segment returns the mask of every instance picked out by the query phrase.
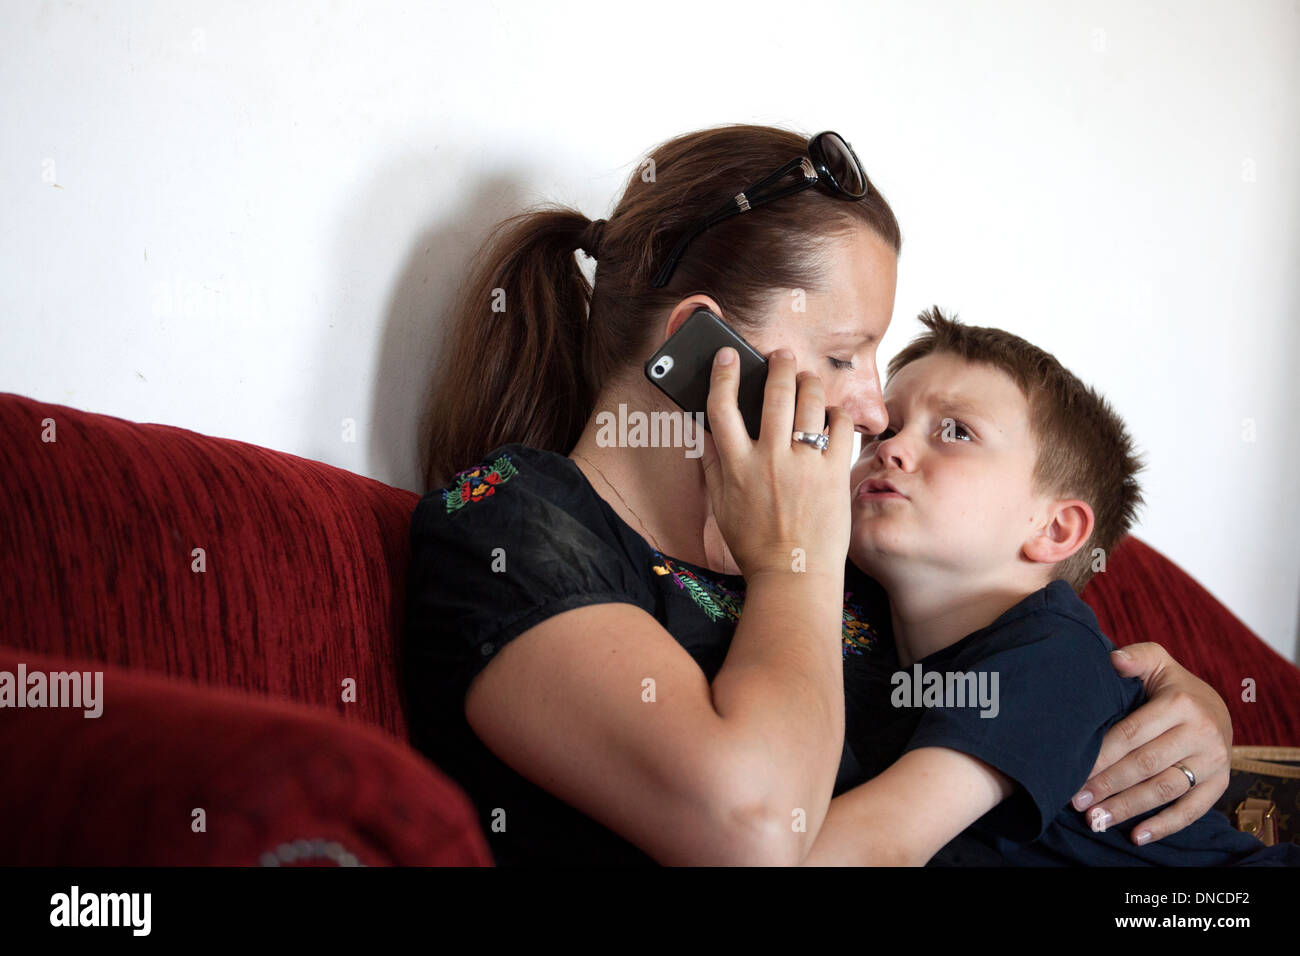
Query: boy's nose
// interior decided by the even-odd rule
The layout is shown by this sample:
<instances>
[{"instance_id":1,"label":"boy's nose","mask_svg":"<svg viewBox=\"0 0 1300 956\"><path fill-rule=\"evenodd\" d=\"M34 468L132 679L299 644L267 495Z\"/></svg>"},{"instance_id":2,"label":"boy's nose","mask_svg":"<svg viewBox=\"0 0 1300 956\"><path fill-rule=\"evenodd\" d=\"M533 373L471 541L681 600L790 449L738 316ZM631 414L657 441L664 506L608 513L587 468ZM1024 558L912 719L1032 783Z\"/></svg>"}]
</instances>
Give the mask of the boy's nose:
<instances>
[{"instance_id":1,"label":"boy's nose","mask_svg":"<svg viewBox=\"0 0 1300 956\"><path fill-rule=\"evenodd\" d=\"M912 457L900 435L895 435L877 443L874 456L877 464L882 467L895 467L902 471L907 471L911 470L913 463Z\"/></svg>"}]
</instances>

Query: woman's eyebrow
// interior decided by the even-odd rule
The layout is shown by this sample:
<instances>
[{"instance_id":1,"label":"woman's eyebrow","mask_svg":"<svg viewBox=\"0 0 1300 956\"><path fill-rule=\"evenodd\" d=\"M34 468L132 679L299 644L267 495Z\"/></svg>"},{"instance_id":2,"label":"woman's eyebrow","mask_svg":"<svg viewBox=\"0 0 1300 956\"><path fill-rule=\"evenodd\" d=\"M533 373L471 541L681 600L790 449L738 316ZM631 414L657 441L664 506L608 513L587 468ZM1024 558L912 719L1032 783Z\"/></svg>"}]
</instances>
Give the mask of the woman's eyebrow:
<instances>
[{"instance_id":1,"label":"woman's eyebrow","mask_svg":"<svg viewBox=\"0 0 1300 956\"><path fill-rule=\"evenodd\" d=\"M878 339L874 334L864 329L843 329L839 330L829 330L824 333L829 338L838 338L845 339L860 340L868 342L874 342Z\"/></svg>"}]
</instances>

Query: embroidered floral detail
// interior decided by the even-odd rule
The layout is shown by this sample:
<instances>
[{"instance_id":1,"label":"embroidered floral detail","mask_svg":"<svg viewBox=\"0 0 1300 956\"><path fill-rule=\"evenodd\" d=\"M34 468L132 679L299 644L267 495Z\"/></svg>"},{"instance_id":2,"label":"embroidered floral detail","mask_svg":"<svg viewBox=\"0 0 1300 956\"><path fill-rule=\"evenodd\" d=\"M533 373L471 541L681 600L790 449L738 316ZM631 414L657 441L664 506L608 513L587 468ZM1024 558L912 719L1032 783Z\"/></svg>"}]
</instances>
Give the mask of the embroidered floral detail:
<instances>
[{"instance_id":1,"label":"embroidered floral detail","mask_svg":"<svg viewBox=\"0 0 1300 956\"><path fill-rule=\"evenodd\" d=\"M495 494L496 488L513 478L519 472L507 455L502 455L490 464L482 464L456 474L449 486L442 491L447 513L453 513L471 502L481 501Z\"/></svg>"},{"instance_id":2,"label":"embroidered floral detail","mask_svg":"<svg viewBox=\"0 0 1300 956\"><path fill-rule=\"evenodd\" d=\"M865 619L865 612L863 606L851 602L852 592L845 592L843 610L842 647L844 656L853 655L860 656L874 649L880 635Z\"/></svg>"},{"instance_id":3,"label":"embroidered floral detail","mask_svg":"<svg viewBox=\"0 0 1300 956\"><path fill-rule=\"evenodd\" d=\"M737 592L724 587L719 583L695 574L687 569L677 565L659 552L654 551L659 563L652 565L653 572L661 576L671 576L678 587L685 591L708 616L713 621L721 620L738 621L744 602L744 591Z\"/></svg>"},{"instance_id":4,"label":"embroidered floral detail","mask_svg":"<svg viewBox=\"0 0 1300 956\"><path fill-rule=\"evenodd\" d=\"M745 592L732 590L715 581L697 574L677 564L660 552L654 551L657 561L651 568L657 575L668 576L713 620L738 621L744 604ZM842 635L842 652L844 656L852 655L861 656L873 650L879 638L878 632L865 619L865 610L862 605L851 602L852 592L844 592Z\"/></svg>"}]
</instances>

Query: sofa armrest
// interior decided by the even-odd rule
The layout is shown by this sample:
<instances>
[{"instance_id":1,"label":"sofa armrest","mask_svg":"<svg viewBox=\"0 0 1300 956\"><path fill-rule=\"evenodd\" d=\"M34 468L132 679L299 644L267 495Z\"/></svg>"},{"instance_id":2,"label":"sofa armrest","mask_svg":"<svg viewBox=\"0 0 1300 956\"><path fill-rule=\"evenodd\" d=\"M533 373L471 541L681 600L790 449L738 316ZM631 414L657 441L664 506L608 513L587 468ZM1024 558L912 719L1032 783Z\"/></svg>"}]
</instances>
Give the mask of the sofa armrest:
<instances>
[{"instance_id":1,"label":"sofa armrest","mask_svg":"<svg viewBox=\"0 0 1300 956\"><path fill-rule=\"evenodd\" d=\"M16 707L7 701L0 716L0 865L239 865L311 863L319 865L490 865L492 860L473 807L458 786L405 744L371 727L302 704L272 700L82 660L71 661L0 646L0 671L17 677L21 663L27 675L77 671L101 674L100 717L88 717L83 707Z\"/></svg>"},{"instance_id":2,"label":"sofa armrest","mask_svg":"<svg viewBox=\"0 0 1300 956\"><path fill-rule=\"evenodd\" d=\"M1144 641L1158 642L1182 665L1212 686L1224 700L1232 719L1235 745L1294 745L1300 742L1300 670L1276 652L1180 567L1136 537L1128 535L1111 551L1106 572L1095 575L1080 597L1093 608L1103 631L1119 646ZM1245 695L1243 682L1249 680L1253 694Z\"/></svg>"}]
</instances>

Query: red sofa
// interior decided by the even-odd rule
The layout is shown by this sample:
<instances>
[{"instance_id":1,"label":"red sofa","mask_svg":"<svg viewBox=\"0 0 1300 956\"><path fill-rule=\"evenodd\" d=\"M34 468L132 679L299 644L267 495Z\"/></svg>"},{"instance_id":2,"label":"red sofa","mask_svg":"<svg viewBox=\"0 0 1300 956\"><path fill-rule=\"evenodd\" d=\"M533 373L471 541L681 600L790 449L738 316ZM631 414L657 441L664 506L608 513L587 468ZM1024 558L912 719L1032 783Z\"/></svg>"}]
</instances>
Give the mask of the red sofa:
<instances>
[{"instance_id":1,"label":"red sofa","mask_svg":"<svg viewBox=\"0 0 1300 956\"><path fill-rule=\"evenodd\" d=\"M463 791L409 745L399 658L410 516L418 496L318 462L167 426L136 423L0 393L0 672L103 670L102 716L88 720L79 709L0 708L0 864L147 865L237 864L491 864L486 838ZM1114 552L1084 595L1117 643L1156 640L1220 691L1232 712L1237 745L1300 743L1300 670L1281 658L1175 565L1132 537ZM1257 681L1256 703L1239 699L1243 677Z\"/></svg>"}]
</instances>

